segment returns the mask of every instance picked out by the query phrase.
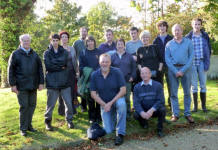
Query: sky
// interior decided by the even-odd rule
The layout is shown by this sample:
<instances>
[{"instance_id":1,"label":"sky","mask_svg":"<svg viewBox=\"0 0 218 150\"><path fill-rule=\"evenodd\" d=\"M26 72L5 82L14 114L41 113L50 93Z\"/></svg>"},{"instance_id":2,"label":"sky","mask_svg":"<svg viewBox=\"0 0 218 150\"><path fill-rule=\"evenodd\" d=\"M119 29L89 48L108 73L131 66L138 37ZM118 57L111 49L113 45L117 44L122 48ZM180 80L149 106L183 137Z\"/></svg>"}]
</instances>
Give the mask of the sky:
<instances>
[{"instance_id":1,"label":"sky","mask_svg":"<svg viewBox=\"0 0 218 150\"><path fill-rule=\"evenodd\" d=\"M111 5L119 15L131 17L133 18L132 20L135 25L139 27L143 25L139 21L143 19L143 15L138 12L135 8L130 7L130 0L68 0L73 3L73 2L77 3L78 6L82 6L82 12L83 14L87 13L89 9L93 6L95 6L98 2L105 1ZM42 17L46 15L45 11L49 9L52 9L54 3L49 0L37 0L36 5L35 13L40 17Z\"/></svg>"}]
</instances>

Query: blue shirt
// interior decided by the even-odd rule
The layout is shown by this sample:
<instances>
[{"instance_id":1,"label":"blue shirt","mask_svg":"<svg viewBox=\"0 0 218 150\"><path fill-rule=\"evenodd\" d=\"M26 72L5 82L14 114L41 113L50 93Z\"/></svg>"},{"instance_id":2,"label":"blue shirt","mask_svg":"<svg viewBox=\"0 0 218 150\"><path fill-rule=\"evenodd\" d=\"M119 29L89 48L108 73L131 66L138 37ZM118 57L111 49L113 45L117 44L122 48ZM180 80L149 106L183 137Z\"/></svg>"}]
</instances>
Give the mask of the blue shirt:
<instances>
[{"instance_id":1,"label":"blue shirt","mask_svg":"<svg viewBox=\"0 0 218 150\"><path fill-rule=\"evenodd\" d=\"M128 82L131 77L134 79L136 78L136 62L134 60L132 55L126 52L121 56L121 59L117 52L111 56L111 66L115 67L120 68L120 69L122 72L125 78L126 82Z\"/></svg>"},{"instance_id":2,"label":"blue shirt","mask_svg":"<svg viewBox=\"0 0 218 150\"><path fill-rule=\"evenodd\" d=\"M146 111L152 108L155 110L159 109L160 107L164 107L164 98L163 89L162 85L158 82L153 80L149 80L151 81L147 84L146 85L143 81L135 85L137 86L134 87L133 96L133 101L134 107L137 113L139 114L143 111Z\"/></svg>"},{"instance_id":3,"label":"blue shirt","mask_svg":"<svg viewBox=\"0 0 218 150\"><path fill-rule=\"evenodd\" d=\"M179 70L180 71L184 73L185 73L187 69L189 69L192 65L192 63L194 55L193 45L191 40L183 37L181 42L179 43L174 40L174 39L168 42L166 46L165 57L166 63L169 69L176 74ZM178 64L185 65L181 67L177 67L173 65Z\"/></svg>"},{"instance_id":4,"label":"blue shirt","mask_svg":"<svg viewBox=\"0 0 218 150\"><path fill-rule=\"evenodd\" d=\"M99 95L99 96L105 103L109 102L119 93L120 89L120 88L125 86L125 82L124 77L122 73L119 68L110 67L110 71L108 75L104 78L101 72L101 69L99 69L93 72L91 76L90 89L90 91L96 91Z\"/></svg>"},{"instance_id":5,"label":"blue shirt","mask_svg":"<svg viewBox=\"0 0 218 150\"><path fill-rule=\"evenodd\" d=\"M140 40L136 41L128 41L126 44L126 52L127 52L133 55L134 54L137 52L138 48L142 47L143 45L142 41Z\"/></svg>"},{"instance_id":6,"label":"blue shirt","mask_svg":"<svg viewBox=\"0 0 218 150\"><path fill-rule=\"evenodd\" d=\"M24 52L28 54L30 51L30 49L27 50L21 46L20 47Z\"/></svg>"},{"instance_id":7,"label":"blue shirt","mask_svg":"<svg viewBox=\"0 0 218 150\"><path fill-rule=\"evenodd\" d=\"M99 49L104 53L106 53L110 51L115 51L116 49L116 43L114 42L113 41L111 45L108 45L108 43L104 43L100 44Z\"/></svg>"}]
</instances>

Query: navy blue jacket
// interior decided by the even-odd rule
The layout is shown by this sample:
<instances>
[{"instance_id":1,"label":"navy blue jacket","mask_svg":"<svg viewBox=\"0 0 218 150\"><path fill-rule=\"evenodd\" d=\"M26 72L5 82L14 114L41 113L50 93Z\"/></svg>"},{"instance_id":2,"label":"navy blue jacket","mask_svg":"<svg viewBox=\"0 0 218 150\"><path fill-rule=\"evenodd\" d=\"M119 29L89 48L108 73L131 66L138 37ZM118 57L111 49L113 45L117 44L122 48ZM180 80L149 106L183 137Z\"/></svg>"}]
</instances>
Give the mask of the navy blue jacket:
<instances>
[{"instance_id":1,"label":"navy blue jacket","mask_svg":"<svg viewBox=\"0 0 218 150\"><path fill-rule=\"evenodd\" d=\"M156 110L161 109L159 108L164 107L164 97L163 88L161 84L159 82L152 80L152 85L142 85L142 83L143 81L135 85L133 93L133 100L134 108L139 115L142 111L146 111L153 107Z\"/></svg>"},{"instance_id":2,"label":"navy blue jacket","mask_svg":"<svg viewBox=\"0 0 218 150\"><path fill-rule=\"evenodd\" d=\"M97 70L99 67L99 57L102 53L102 51L96 48L94 50L90 50L86 49L86 50L81 52L79 58L79 67L81 75L82 75L83 68L85 67L89 67L93 69L93 70Z\"/></svg>"},{"instance_id":3,"label":"navy blue jacket","mask_svg":"<svg viewBox=\"0 0 218 150\"><path fill-rule=\"evenodd\" d=\"M113 54L111 57L111 66L115 67L120 68L120 69L122 72L125 78L126 82L128 82L131 77L134 79L136 78L136 62L134 60L132 55L126 52L122 55L121 60L120 58L118 54L118 53Z\"/></svg>"},{"instance_id":4,"label":"navy blue jacket","mask_svg":"<svg viewBox=\"0 0 218 150\"><path fill-rule=\"evenodd\" d=\"M168 41L172 40L174 38L172 36L168 35L167 35L164 41L164 44L162 41L160 37L158 36L154 39L153 44L158 46L159 49L162 57L163 59L164 64L165 62L165 47Z\"/></svg>"},{"instance_id":5,"label":"navy blue jacket","mask_svg":"<svg viewBox=\"0 0 218 150\"><path fill-rule=\"evenodd\" d=\"M211 47L210 40L208 34L202 30L201 29L201 33L203 38L203 58L204 66L204 70L207 71L209 70L210 63ZM186 36L187 38L192 39L193 31L190 31Z\"/></svg>"}]
</instances>

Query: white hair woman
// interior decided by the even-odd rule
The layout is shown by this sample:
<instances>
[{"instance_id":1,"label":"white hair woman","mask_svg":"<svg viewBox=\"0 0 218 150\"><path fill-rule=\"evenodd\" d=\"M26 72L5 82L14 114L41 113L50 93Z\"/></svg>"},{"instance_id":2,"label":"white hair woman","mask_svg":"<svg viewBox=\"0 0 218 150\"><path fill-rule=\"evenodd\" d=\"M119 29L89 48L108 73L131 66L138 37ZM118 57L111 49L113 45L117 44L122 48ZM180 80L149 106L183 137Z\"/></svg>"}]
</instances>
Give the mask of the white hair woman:
<instances>
[{"instance_id":1,"label":"white hair woman","mask_svg":"<svg viewBox=\"0 0 218 150\"><path fill-rule=\"evenodd\" d=\"M163 81L161 73L163 65L163 60L159 49L156 45L152 45L150 41L151 41L151 35L149 31L147 30L145 30L140 33L140 38L143 44L143 47L140 47L137 51L136 56L137 54L137 62L138 68L140 71L142 67L148 67L151 71L152 75L152 79L157 81L161 83L162 85Z\"/></svg>"}]
</instances>

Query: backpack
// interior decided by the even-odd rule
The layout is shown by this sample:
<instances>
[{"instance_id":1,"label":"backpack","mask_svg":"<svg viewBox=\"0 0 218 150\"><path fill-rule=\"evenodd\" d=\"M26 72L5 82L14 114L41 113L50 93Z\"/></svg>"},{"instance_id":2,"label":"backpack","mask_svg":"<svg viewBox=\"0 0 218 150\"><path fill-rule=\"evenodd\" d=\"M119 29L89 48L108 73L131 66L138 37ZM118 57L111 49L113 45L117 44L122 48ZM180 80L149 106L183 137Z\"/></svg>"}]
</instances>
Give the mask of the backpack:
<instances>
[{"instance_id":1,"label":"backpack","mask_svg":"<svg viewBox=\"0 0 218 150\"><path fill-rule=\"evenodd\" d=\"M97 123L95 122L91 124L90 128L88 128L87 133L87 135L88 139L93 140L97 140L98 138L103 136L106 135L106 131Z\"/></svg>"}]
</instances>

